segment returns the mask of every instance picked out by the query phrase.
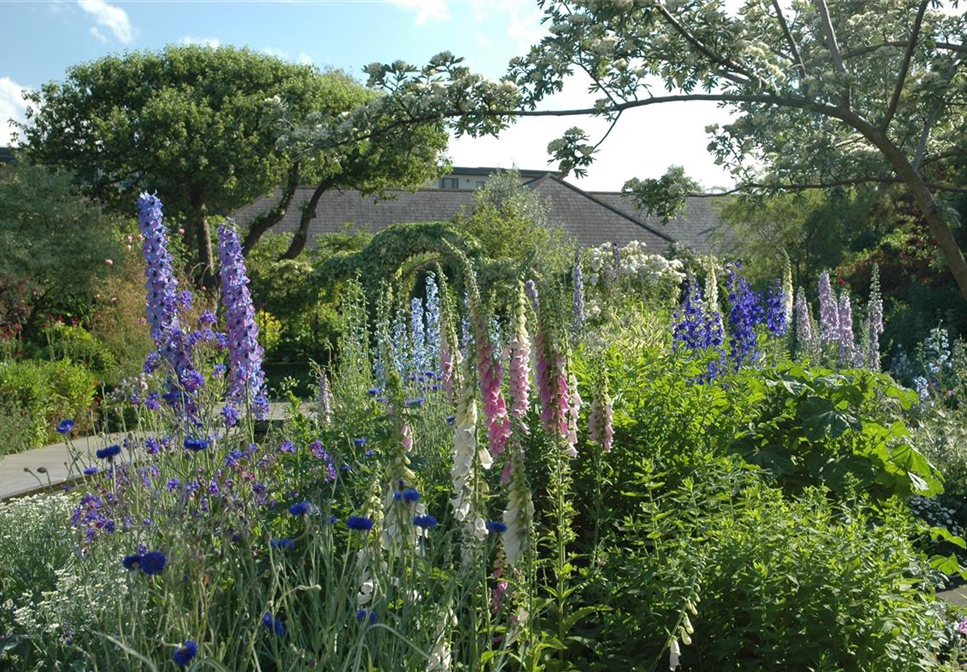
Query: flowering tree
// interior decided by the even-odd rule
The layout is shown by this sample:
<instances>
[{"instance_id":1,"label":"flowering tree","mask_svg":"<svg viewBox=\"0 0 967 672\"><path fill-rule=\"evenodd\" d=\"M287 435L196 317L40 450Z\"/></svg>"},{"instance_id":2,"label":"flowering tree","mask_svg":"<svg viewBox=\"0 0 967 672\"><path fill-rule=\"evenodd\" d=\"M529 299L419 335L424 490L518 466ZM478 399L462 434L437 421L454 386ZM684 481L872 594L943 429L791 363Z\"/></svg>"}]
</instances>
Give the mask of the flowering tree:
<instances>
[{"instance_id":1,"label":"flowering tree","mask_svg":"<svg viewBox=\"0 0 967 672\"><path fill-rule=\"evenodd\" d=\"M489 82L471 72L451 53L438 54L422 70L402 62L368 65L369 83L394 95L355 116L354 126L367 136L382 132L368 122L378 117L378 105L398 106L397 125L425 119L450 119L458 133L495 134L517 118L528 116L596 116L614 123L632 109L672 102L702 101L719 103L735 112L735 122L711 129L711 152L738 179L738 190L781 191L872 183L900 183L909 191L961 290L967 298L967 263L951 232L949 218L938 196L964 190L948 179L950 163L966 154L963 99L967 82L961 67L967 54L964 14L956 14L957 4L921 0L860 0L848 3L749 0L733 12L723 2L624 0L613 2L548 0L541 2L550 34L523 57L513 59L502 82ZM624 187L643 206L669 219L693 186L680 171L660 180L629 180ZM597 147L580 128L571 129L548 147L563 171L581 173L592 163ZM598 99L591 108L563 110L536 110L537 103L559 90L576 70L586 74Z\"/></svg>"},{"instance_id":2,"label":"flowering tree","mask_svg":"<svg viewBox=\"0 0 967 672\"><path fill-rule=\"evenodd\" d=\"M227 215L279 186L278 201L254 223L243 243L246 252L285 215L297 186L304 183L318 184L309 211L325 189L344 187L375 191L391 186L418 186L436 175L439 154L446 146L446 134L436 127L418 126L407 133L382 133L378 143L345 143L338 152L319 153L307 149L289 129L293 121L337 125L349 111L378 97L341 73L320 74L314 68L286 63L274 57L233 47L169 46L160 52L133 52L71 67L64 82L51 82L28 94L27 121L19 126L27 155L38 163L71 168L84 190L126 213L138 192L149 187L164 198L169 217L183 224L185 243L195 250L203 285L214 283L212 237L206 215ZM286 255L293 258L303 249L309 216ZM276 144L285 135L286 147L280 150Z\"/></svg>"}]
</instances>

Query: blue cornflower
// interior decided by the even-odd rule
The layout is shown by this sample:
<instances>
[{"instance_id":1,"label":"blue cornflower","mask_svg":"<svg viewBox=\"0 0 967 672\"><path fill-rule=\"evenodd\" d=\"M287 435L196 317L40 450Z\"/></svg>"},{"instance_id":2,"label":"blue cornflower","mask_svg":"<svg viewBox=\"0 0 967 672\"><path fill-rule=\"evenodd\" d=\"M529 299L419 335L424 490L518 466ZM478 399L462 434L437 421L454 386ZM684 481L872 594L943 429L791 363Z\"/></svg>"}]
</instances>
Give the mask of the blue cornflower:
<instances>
[{"instance_id":1,"label":"blue cornflower","mask_svg":"<svg viewBox=\"0 0 967 672\"><path fill-rule=\"evenodd\" d=\"M155 575L161 573L164 569L168 559L162 551L151 551L143 555L140 560L140 569L147 575Z\"/></svg>"},{"instance_id":2,"label":"blue cornflower","mask_svg":"<svg viewBox=\"0 0 967 672\"><path fill-rule=\"evenodd\" d=\"M57 432L63 435L69 434L73 429L75 422L71 419L64 419L58 424L57 428Z\"/></svg>"},{"instance_id":3,"label":"blue cornflower","mask_svg":"<svg viewBox=\"0 0 967 672\"><path fill-rule=\"evenodd\" d=\"M507 531L507 525L502 522L496 520L492 520L487 523L487 528L490 532L499 534Z\"/></svg>"},{"instance_id":4,"label":"blue cornflower","mask_svg":"<svg viewBox=\"0 0 967 672\"><path fill-rule=\"evenodd\" d=\"M121 453L121 447L118 445L112 445L96 451L96 457L100 459L111 460Z\"/></svg>"},{"instance_id":5,"label":"blue cornflower","mask_svg":"<svg viewBox=\"0 0 967 672\"><path fill-rule=\"evenodd\" d=\"M367 442L367 439L364 437L354 438L354 444L356 447L360 447L364 446Z\"/></svg>"},{"instance_id":6,"label":"blue cornflower","mask_svg":"<svg viewBox=\"0 0 967 672\"><path fill-rule=\"evenodd\" d=\"M378 395L382 391L381 388L376 387L368 389L368 393L370 396L374 396Z\"/></svg>"},{"instance_id":7,"label":"blue cornflower","mask_svg":"<svg viewBox=\"0 0 967 672\"><path fill-rule=\"evenodd\" d=\"M288 453L292 453L296 452L296 446L292 441L288 440L283 440L278 448L279 452Z\"/></svg>"},{"instance_id":8,"label":"blue cornflower","mask_svg":"<svg viewBox=\"0 0 967 672\"><path fill-rule=\"evenodd\" d=\"M450 415L446 417L446 421L448 425L453 426L455 422L455 417L454 415Z\"/></svg>"},{"instance_id":9,"label":"blue cornflower","mask_svg":"<svg viewBox=\"0 0 967 672\"><path fill-rule=\"evenodd\" d=\"M373 529L373 520L367 517L353 515L355 516L349 516L346 520L346 524L349 529L362 532L367 532Z\"/></svg>"},{"instance_id":10,"label":"blue cornflower","mask_svg":"<svg viewBox=\"0 0 967 672\"><path fill-rule=\"evenodd\" d=\"M367 615L367 610L363 609L358 609L356 614L357 618L357 621L362 622ZM370 610L368 618L370 624L373 625L377 622L378 619L376 613Z\"/></svg>"},{"instance_id":11,"label":"blue cornflower","mask_svg":"<svg viewBox=\"0 0 967 672\"><path fill-rule=\"evenodd\" d=\"M286 628L280 619L274 617L270 612L266 612L262 619L262 625L273 632L278 636L282 636L286 633Z\"/></svg>"},{"instance_id":12,"label":"blue cornflower","mask_svg":"<svg viewBox=\"0 0 967 672\"><path fill-rule=\"evenodd\" d=\"M435 528L438 524L436 517L429 515L419 515L414 517L413 522L415 526L431 529Z\"/></svg>"},{"instance_id":13,"label":"blue cornflower","mask_svg":"<svg viewBox=\"0 0 967 672\"><path fill-rule=\"evenodd\" d=\"M404 501L408 503L412 503L416 502L421 498L421 494L416 490L411 488L403 491L402 496Z\"/></svg>"},{"instance_id":14,"label":"blue cornflower","mask_svg":"<svg viewBox=\"0 0 967 672\"><path fill-rule=\"evenodd\" d=\"M288 509L289 513L294 516L302 516L311 512L314 507L312 503L307 501L292 504Z\"/></svg>"},{"instance_id":15,"label":"blue cornflower","mask_svg":"<svg viewBox=\"0 0 967 672\"><path fill-rule=\"evenodd\" d=\"M187 666L190 662L190 661L196 657L198 650L197 644L191 640L186 640L181 647L177 648L173 654L173 660L175 664L181 667Z\"/></svg>"},{"instance_id":16,"label":"blue cornflower","mask_svg":"<svg viewBox=\"0 0 967 672\"><path fill-rule=\"evenodd\" d=\"M122 562L123 567L128 570L132 570L137 569L142 559L142 554L131 554L123 557Z\"/></svg>"},{"instance_id":17,"label":"blue cornflower","mask_svg":"<svg viewBox=\"0 0 967 672\"><path fill-rule=\"evenodd\" d=\"M418 398L408 398L404 401L406 406L412 408L418 408L422 406L426 400L423 396Z\"/></svg>"},{"instance_id":18,"label":"blue cornflower","mask_svg":"<svg viewBox=\"0 0 967 672\"><path fill-rule=\"evenodd\" d=\"M369 459L374 456L374 451L371 449L366 451L364 455L364 459Z\"/></svg>"},{"instance_id":19,"label":"blue cornflower","mask_svg":"<svg viewBox=\"0 0 967 672\"><path fill-rule=\"evenodd\" d=\"M161 449L161 444L156 438L152 437L148 437L145 441L145 447L147 454L152 455L159 453Z\"/></svg>"},{"instance_id":20,"label":"blue cornflower","mask_svg":"<svg viewBox=\"0 0 967 672\"><path fill-rule=\"evenodd\" d=\"M185 448L194 452L199 452L206 449L210 443L207 439L192 437L184 438L184 446Z\"/></svg>"},{"instance_id":21,"label":"blue cornflower","mask_svg":"<svg viewBox=\"0 0 967 672\"><path fill-rule=\"evenodd\" d=\"M270 547L277 549L292 549L295 545L295 540L291 538L280 538L276 539L270 539Z\"/></svg>"},{"instance_id":22,"label":"blue cornflower","mask_svg":"<svg viewBox=\"0 0 967 672\"><path fill-rule=\"evenodd\" d=\"M94 466L83 469L83 473L85 476L89 476L96 475L98 472L98 468Z\"/></svg>"}]
</instances>

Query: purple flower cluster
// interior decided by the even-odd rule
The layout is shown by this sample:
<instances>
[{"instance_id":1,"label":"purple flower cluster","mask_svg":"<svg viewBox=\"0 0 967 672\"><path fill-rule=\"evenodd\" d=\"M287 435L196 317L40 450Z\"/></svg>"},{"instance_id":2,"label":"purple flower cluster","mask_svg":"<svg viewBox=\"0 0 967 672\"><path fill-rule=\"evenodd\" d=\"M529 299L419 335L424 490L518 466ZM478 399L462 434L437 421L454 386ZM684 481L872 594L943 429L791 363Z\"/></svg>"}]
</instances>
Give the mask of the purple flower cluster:
<instances>
[{"instance_id":1,"label":"purple flower cluster","mask_svg":"<svg viewBox=\"0 0 967 672\"><path fill-rule=\"evenodd\" d=\"M704 304L701 288L697 282L689 282L687 287L684 301L679 311L674 313L673 346L676 352L681 346L690 351L704 351L710 348L721 346L723 342L723 337L720 318L716 311L707 310Z\"/></svg>"},{"instance_id":2,"label":"purple flower cluster","mask_svg":"<svg viewBox=\"0 0 967 672\"><path fill-rule=\"evenodd\" d=\"M575 256L575 261L573 269L573 306L572 329L575 333L580 333L583 328L585 320L585 293L582 270L580 263L580 251Z\"/></svg>"},{"instance_id":3,"label":"purple flower cluster","mask_svg":"<svg viewBox=\"0 0 967 672\"><path fill-rule=\"evenodd\" d=\"M804 351L811 349L813 341L812 319L809 313L809 307L805 297L805 292L801 286L797 293L795 302L796 332L799 348Z\"/></svg>"},{"instance_id":4,"label":"purple flower cluster","mask_svg":"<svg viewBox=\"0 0 967 672\"><path fill-rule=\"evenodd\" d=\"M855 343L852 325L852 312L850 296L844 290L840 296L838 304L838 322L839 328L837 338L839 345L839 362L841 366L853 366L855 362Z\"/></svg>"},{"instance_id":5,"label":"purple flower cluster","mask_svg":"<svg viewBox=\"0 0 967 672\"><path fill-rule=\"evenodd\" d=\"M255 312L248 286L245 264L237 231L233 225L223 224L219 227L219 249L222 302L226 309L230 366L229 401L236 405L243 406L250 402L258 418L264 418L268 410L262 364L263 351L258 342L258 327L255 321Z\"/></svg>"},{"instance_id":6,"label":"purple flower cluster","mask_svg":"<svg viewBox=\"0 0 967 672\"><path fill-rule=\"evenodd\" d=\"M819 286L820 322L820 340L823 345L827 345L838 340L839 330L839 306L832 289L828 271L820 275Z\"/></svg>"},{"instance_id":7,"label":"purple flower cluster","mask_svg":"<svg viewBox=\"0 0 967 672\"><path fill-rule=\"evenodd\" d=\"M880 360L879 339L884 330L883 315L883 304L880 287L878 265L874 265L872 273L870 295L867 308L868 321L867 326L868 331L867 338L867 365L871 370L880 371Z\"/></svg>"},{"instance_id":8,"label":"purple flower cluster","mask_svg":"<svg viewBox=\"0 0 967 672\"><path fill-rule=\"evenodd\" d=\"M730 330L729 347L729 358L736 371L744 364L754 362L759 356L757 325L761 324L765 317L758 295L749 289L746 278L737 274L735 269L742 269L737 263L735 268L729 268L726 284L728 291L728 298L731 306L728 317Z\"/></svg>"}]
</instances>

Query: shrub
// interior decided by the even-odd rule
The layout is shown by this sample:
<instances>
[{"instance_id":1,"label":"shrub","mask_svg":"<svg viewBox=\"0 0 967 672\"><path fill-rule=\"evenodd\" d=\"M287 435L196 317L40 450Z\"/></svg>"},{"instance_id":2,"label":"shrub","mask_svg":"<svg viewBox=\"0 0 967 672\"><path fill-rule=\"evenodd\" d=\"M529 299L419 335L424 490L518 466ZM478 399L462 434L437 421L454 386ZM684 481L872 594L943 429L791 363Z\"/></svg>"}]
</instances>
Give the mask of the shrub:
<instances>
[{"instance_id":1,"label":"shrub","mask_svg":"<svg viewBox=\"0 0 967 672\"><path fill-rule=\"evenodd\" d=\"M0 445L0 455L39 446L56 438L55 428L60 419L69 418L75 419L75 431L82 433L89 430L91 426L89 411L93 403L98 381L94 374L85 368L65 360L54 362L22 360L0 362L0 413L15 418L22 428L23 433L9 444Z\"/></svg>"}]
</instances>

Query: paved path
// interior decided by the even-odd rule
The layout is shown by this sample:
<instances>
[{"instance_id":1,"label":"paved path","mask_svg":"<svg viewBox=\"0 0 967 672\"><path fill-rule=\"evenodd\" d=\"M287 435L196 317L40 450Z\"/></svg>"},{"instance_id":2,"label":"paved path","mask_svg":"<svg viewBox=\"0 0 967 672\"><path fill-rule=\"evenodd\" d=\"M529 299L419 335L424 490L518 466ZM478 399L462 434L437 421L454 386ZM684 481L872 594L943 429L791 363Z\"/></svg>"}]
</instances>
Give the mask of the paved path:
<instances>
[{"instance_id":1,"label":"paved path","mask_svg":"<svg viewBox=\"0 0 967 672\"><path fill-rule=\"evenodd\" d=\"M68 464L71 458L67 447L64 442L50 445L16 454L0 457L0 500L24 495L63 483L68 475ZM98 449L113 443L120 443L125 436L122 432L103 436L84 437L72 439L72 445L81 455L92 454ZM289 405L285 403L270 403L269 421L283 421Z\"/></svg>"}]
</instances>

